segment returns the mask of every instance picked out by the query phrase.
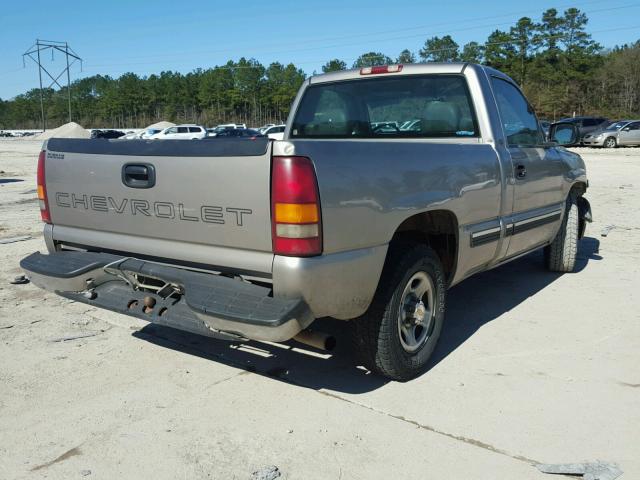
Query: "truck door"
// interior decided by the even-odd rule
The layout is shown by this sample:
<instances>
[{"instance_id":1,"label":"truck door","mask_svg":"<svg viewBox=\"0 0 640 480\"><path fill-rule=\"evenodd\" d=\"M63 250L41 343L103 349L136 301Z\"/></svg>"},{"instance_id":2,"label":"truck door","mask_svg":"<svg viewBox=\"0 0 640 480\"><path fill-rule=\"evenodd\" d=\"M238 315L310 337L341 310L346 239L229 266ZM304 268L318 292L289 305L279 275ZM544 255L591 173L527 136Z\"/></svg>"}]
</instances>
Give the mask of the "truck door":
<instances>
[{"instance_id":1,"label":"truck door","mask_svg":"<svg viewBox=\"0 0 640 480\"><path fill-rule=\"evenodd\" d=\"M636 145L640 144L640 122L632 122L621 129L618 136L618 143L621 145Z\"/></svg>"},{"instance_id":2,"label":"truck door","mask_svg":"<svg viewBox=\"0 0 640 480\"><path fill-rule=\"evenodd\" d=\"M514 185L513 211L511 215L504 218L508 243L506 257L514 256L540 246L553 238L560 222L564 204L562 189L562 182L564 170L563 163L556 148L544 142L544 136L538 122L534 111L518 88L510 82L502 78L492 77L492 85L498 108L513 169L512 181Z\"/></svg>"}]
</instances>

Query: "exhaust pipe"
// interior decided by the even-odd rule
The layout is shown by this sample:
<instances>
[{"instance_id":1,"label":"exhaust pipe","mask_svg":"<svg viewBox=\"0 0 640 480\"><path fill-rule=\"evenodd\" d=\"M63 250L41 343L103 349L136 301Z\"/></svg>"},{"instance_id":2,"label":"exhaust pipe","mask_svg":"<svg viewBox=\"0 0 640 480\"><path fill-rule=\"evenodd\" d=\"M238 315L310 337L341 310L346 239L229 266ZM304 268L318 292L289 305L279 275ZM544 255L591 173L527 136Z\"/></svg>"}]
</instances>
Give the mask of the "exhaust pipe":
<instances>
[{"instance_id":1,"label":"exhaust pipe","mask_svg":"<svg viewBox=\"0 0 640 480\"><path fill-rule=\"evenodd\" d=\"M334 349L336 345L336 341L335 337L326 333L308 330L303 330L293 337L293 340L306 345L322 350L330 351Z\"/></svg>"}]
</instances>

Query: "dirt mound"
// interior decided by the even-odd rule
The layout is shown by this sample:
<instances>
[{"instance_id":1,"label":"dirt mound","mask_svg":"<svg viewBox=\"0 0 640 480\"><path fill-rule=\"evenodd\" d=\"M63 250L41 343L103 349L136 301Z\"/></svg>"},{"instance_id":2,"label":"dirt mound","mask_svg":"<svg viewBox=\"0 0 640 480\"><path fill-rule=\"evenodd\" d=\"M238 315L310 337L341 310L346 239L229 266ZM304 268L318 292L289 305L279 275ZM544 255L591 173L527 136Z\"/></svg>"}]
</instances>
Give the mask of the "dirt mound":
<instances>
[{"instance_id":1,"label":"dirt mound","mask_svg":"<svg viewBox=\"0 0 640 480\"><path fill-rule=\"evenodd\" d=\"M152 129L157 129L162 130L166 128L171 127L175 125L175 123L170 122L166 121L162 121L148 126L145 130Z\"/></svg>"},{"instance_id":2,"label":"dirt mound","mask_svg":"<svg viewBox=\"0 0 640 480\"><path fill-rule=\"evenodd\" d=\"M55 129L47 130L35 137L40 140L45 140L51 138L90 138L90 132L85 129L80 125L74 122L70 122L59 127Z\"/></svg>"}]
</instances>

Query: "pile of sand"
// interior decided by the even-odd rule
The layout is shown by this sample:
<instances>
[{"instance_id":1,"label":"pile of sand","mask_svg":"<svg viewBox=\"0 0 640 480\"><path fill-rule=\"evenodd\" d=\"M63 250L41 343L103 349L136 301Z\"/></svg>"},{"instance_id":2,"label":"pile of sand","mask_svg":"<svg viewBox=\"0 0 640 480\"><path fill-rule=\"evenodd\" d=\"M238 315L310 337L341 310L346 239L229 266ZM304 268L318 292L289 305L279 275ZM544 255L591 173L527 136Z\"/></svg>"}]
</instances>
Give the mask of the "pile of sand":
<instances>
[{"instance_id":1,"label":"pile of sand","mask_svg":"<svg viewBox=\"0 0 640 480\"><path fill-rule=\"evenodd\" d=\"M161 121L154 124L148 126L145 130L152 129L157 129L162 130L169 127L175 126L175 123L170 122L166 121Z\"/></svg>"},{"instance_id":2,"label":"pile of sand","mask_svg":"<svg viewBox=\"0 0 640 480\"><path fill-rule=\"evenodd\" d=\"M36 139L41 140L45 140L51 138L90 138L90 132L85 129L80 125L74 122L70 122L59 127L55 129L45 131L35 137Z\"/></svg>"}]
</instances>

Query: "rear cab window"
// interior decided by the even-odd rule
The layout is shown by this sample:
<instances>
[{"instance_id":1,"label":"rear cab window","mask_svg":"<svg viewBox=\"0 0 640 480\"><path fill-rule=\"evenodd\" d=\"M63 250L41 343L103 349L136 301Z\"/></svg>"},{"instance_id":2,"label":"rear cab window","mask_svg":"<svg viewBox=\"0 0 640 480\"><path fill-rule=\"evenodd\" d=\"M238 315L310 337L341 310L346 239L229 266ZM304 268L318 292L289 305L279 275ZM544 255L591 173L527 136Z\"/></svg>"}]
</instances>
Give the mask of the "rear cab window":
<instances>
[{"instance_id":1,"label":"rear cab window","mask_svg":"<svg viewBox=\"0 0 640 480\"><path fill-rule=\"evenodd\" d=\"M468 138L479 137L479 130L466 80L463 75L409 75L384 78L358 79L312 85L308 87L296 113L291 130L291 138Z\"/></svg>"}]
</instances>

